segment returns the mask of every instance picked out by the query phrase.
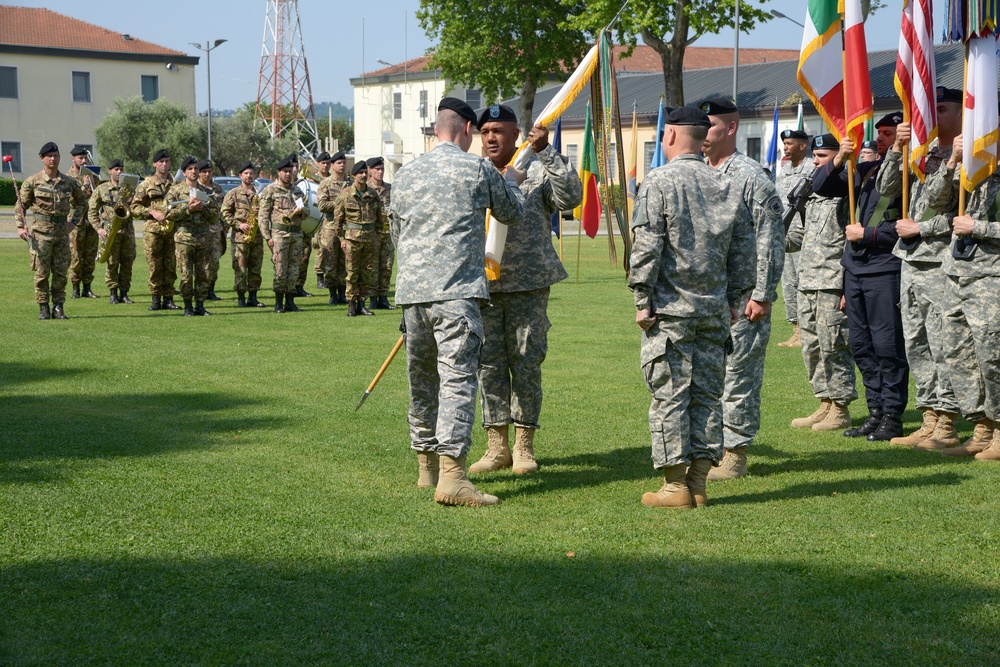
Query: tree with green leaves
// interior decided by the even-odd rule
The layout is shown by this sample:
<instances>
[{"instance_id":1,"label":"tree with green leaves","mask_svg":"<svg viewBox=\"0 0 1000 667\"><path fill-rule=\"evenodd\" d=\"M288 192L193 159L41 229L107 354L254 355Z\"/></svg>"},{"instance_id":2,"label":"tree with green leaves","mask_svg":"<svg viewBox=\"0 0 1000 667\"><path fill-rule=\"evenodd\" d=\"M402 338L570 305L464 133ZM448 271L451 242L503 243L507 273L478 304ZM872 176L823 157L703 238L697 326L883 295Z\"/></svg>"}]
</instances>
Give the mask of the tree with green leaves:
<instances>
[{"instance_id":1,"label":"tree with green leaves","mask_svg":"<svg viewBox=\"0 0 1000 667\"><path fill-rule=\"evenodd\" d=\"M270 168L282 158L297 150L299 144L294 137L285 137L272 140L266 127L262 124L254 122L253 104L251 103L237 110L233 115L227 118L213 118L212 153L217 173L232 174L247 161L253 161L258 168Z\"/></svg>"},{"instance_id":2,"label":"tree with green leaves","mask_svg":"<svg viewBox=\"0 0 1000 667\"><path fill-rule=\"evenodd\" d=\"M140 96L118 98L114 100L115 110L106 116L95 130L98 152L106 159L123 159L125 172L142 174L151 173L151 157L158 148L166 148L172 156L201 155L204 151L206 144L205 132L188 108L183 105L162 99L149 103L144 102Z\"/></svg>"},{"instance_id":3,"label":"tree with green leaves","mask_svg":"<svg viewBox=\"0 0 1000 667\"><path fill-rule=\"evenodd\" d=\"M585 30L571 27L565 21L567 14L583 14L586 10L586 0L535 0L526 3L513 0L422 0L417 16L427 36L438 44L430 59L431 66L440 68L447 80L481 90L486 105L507 97L520 96L519 118L522 131L527 134L533 122L532 109L537 88L553 74L566 76L587 52L588 42Z\"/></svg>"}]
</instances>

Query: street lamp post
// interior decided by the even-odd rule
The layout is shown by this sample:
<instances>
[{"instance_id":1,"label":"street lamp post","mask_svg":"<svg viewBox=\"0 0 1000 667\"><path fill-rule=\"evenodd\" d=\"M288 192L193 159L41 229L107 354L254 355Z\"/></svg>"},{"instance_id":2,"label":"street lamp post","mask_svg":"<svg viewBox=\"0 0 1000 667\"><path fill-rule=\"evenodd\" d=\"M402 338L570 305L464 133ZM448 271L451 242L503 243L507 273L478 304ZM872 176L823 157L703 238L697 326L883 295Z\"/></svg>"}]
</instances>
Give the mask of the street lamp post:
<instances>
[{"instance_id":1,"label":"street lamp post","mask_svg":"<svg viewBox=\"0 0 1000 667\"><path fill-rule=\"evenodd\" d=\"M788 16L777 10L770 10L771 15L776 18L783 18L788 20L803 28L804 28L804 25Z\"/></svg>"},{"instance_id":2,"label":"street lamp post","mask_svg":"<svg viewBox=\"0 0 1000 667\"><path fill-rule=\"evenodd\" d=\"M211 94L211 74L210 57L211 51L227 41L226 39L217 39L210 45L207 41L203 47L200 43L189 43L205 53L206 53L207 81L207 99L208 107L207 128L208 160L212 161L212 146L211 131L212 121L211 117L212 113Z\"/></svg>"}]
</instances>

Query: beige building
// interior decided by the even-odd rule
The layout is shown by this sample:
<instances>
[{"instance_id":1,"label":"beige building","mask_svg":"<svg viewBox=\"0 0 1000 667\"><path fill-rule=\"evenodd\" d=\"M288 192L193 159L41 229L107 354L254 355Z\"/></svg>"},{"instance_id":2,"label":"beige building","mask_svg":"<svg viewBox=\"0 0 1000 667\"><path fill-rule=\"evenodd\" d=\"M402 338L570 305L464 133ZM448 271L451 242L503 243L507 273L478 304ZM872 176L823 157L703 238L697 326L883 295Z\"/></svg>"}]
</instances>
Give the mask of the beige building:
<instances>
[{"instance_id":1,"label":"beige building","mask_svg":"<svg viewBox=\"0 0 1000 667\"><path fill-rule=\"evenodd\" d=\"M123 96L142 96L147 102L163 97L195 110L195 67L200 59L158 45L44 9L0 6L0 152L14 158L15 172L22 176L38 171L37 150L47 141L57 142L68 164L69 150L76 143L94 148L96 142L93 130L113 107L113 99ZM94 152L99 165L104 160Z\"/></svg>"}]
</instances>

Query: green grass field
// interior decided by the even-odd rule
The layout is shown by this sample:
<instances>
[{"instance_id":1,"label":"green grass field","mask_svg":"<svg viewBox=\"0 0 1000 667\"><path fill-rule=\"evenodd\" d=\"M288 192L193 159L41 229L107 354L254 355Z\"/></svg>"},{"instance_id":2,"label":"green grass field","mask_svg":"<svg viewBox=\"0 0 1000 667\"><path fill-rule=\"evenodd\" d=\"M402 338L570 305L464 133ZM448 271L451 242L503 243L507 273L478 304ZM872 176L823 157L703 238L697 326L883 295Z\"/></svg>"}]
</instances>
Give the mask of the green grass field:
<instances>
[{"instance_id":1,"label":"green grass field","mask_svg":"<svg viewBox=\"0 0 1000 667\"><path fill-rule=\"evenodd\" d=\"M777 314L765 378L763 420L747 479L711 484L709 509L685 512L656 511L640 505L641 493L660 487L649 462L648 394L638 369L639 336L621 271L608 264L606 239L584 240L580 283L574 283L576 238L568 238L565 252L570 279L552 289L550 351L545 367L545 406L536 448L543 470L527 479L500 472L476 478L482 488L501 497L501 505L487 510L436 506L430 490L417 490L415 456L407 449L405 360L400 356L359 413L353 407L396 339L400 312L350 320L324 298L300 299L301 315L237 309L226 258L219 285L226 300L207 319L149 312L143 260L136 264L135 306L109 306L102 277L94 282L103 299L68 301L69 322L37 322L24 243L0 240L0 309L5 337L0 368L0 665L280 664L623 665L1000 665L1000 608L997 501L1000 466L787 428L790 420L814 410L799 351L774 347L790 330ZM477 428L471 459L483 452L485 437ZM920 419L911 409L907 429Z\"/></svg>"}]
</instances>

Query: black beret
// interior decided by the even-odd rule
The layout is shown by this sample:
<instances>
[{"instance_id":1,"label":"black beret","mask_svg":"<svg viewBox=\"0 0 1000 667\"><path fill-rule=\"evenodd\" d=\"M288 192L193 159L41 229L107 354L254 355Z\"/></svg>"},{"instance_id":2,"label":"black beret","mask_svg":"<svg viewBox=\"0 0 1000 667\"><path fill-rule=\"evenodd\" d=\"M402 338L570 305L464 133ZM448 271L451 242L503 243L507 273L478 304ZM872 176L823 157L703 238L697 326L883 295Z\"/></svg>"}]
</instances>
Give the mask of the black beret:
<instances>
[{"instance_id":1,"label":"black beret","mask_svg":"<svg viewBox=\"0 0 1000 667\"><path fill-rule=\"evenodd\" d=\"M55 152L59 152L58 146L53 142L46 142L39 150L39 156L43 156L49 153Z\"/></svg>"},{"instance_id":2,"label":"black beret","mask_svg":"<svg viewBox=\"0 0 1000 667\"><path fill-rule=\"evenodd\" d=\"M163 159L169 159L170 155L166 149L159 149L152 155L152 162L157 162Z\"/></svg>"},{"instance_id":3,"label":"black beret","mask_svg":"<svg viewBox=\"0 0 1000 667\"><path fill-rule=\"evenodd\" d=\"M367 166L366 161L363 160L356 162L352 168L351 173L352 175L356 175L362 171L367 171Z\"/></svg>"},{"instance_id":4,"label":"black beret","mask_svg":"<svg viewBox=\"0 0 1000 667\"><path fill-rule=\"evenodd\" d=\"M345 160L346 155L345 155L344 151L338 151L330 157L330 162L336 162L341 160Z\"/></svg>"},{"instance_id":5,"label":"black beret","mask_svg":"<svg viewBox=\"0 0 1000 667\"><path fill-rule=\"evenodd\" d=\"M80 145L74 145L70 152L71 156L87 155L87 148Z\"/></svg>"},{"instance_id":6,"label":"black beret","mask_svg":"<svg viewBox=\"0 0 1000 667\"><path fill-rule=\"evenodd\" d=\"M331 161L331 155L325 151L318 153L315 159L317 163L318 162Z\"/></svg>"},{"instance_id":7,"label":"black beret","mask_svg":"<svg viewBox=\"0 0 1000 667\"><path fill-rule=\"evenodd\" d=\"M809 137L805 132L800 130L796 130L786 129L780 133L781 139L796 139L804 141L808 141Z\"/></svg>"},{"instance_id":8,"label":"black beret","mask_svg":"<svg viewBox=\"0 0 1000 667\"><path fill-rule=\"evenodd\" d=\"M370 168L384 165L384 159L380 156L376 156L366 160L366 165Z\"/></svg>"},{"instance_id":9,"label":"black beret","mask_svg":"<svg viewBox=\"0 0 1000 667\"><path fill-rule=\"evenodd\" d=\"M242 166L238 169L236 173L241 173L249 169L256 170L254 163L252 161L248 161Z\"/></svg>"},{"instance_id":10,"label":"black beret","mask_svg":"<svg viewBox=\"0 0 1000 667\"><path fill-rule=\"evenodd\" d=\"M291 156L289 156L279 161L276 165L274 169L281 170L287 168L291 168L293 164Z\"/></svg>"},{"instance_id":11,"label":"black beret","mask_svg":"<svg viewBox=\"0 0 1000 667\"><path fill-rule=\"evenodd\" d=\"M488 122L508 122L517 123L517 118L513 110L508 105L491 105L483 110L478 117L477 129L481 129L484 124Z\"/></svg>"},{"instance_id":12,"label":"black beret","mask_svg":"<svg viewBox=\"0 0 1000 667\"><path fill-rule=\"evenodd\" d=\"M198 167L199 171L207 169L212 168L212 161L205 159L198 162Z\"/></svg>"},{"instance_id":13,"label":"black beret","mask_svg":"<svg viewBox=\"0 0 1000 667\"><path fill-rule=\"evenodd\" d=\"M878 150L878 145L877 140L872 139L870 140L866 140L862 142L860 148L863 149L867 149Z\"/></svg>"},{"instance_id":14,"label":"black beret","mask_svg":"<svg viewBox=\"0 0 1000 667\"><path fill-rule=\"evenodd\" d=\"M711 123L706 112L699 108L690 106L684 106L679 108L671 110L666 116L665 121L665 125L680 125L709 127Z\"/></svg>"},{"instance_id":15,"label":"black beret","mask_svg":"<svg viewBox=\"0 0 1000 667\"><path fill-rule=\"evenodd\" d=\"M892 112L887 114L875 123L875 127L879 128L883 126L889 126L894 127L903 122L903 114L900 112Z\"/></svg>"},{"instance_id":16,"label":"black beret","mask_svg":"<svg viewBox=\"0 0 1000 667\"><path fill-rule=\"evenodd\" d=\"M720 115L733 113L737 113L738 109L730 100L723 98L704 99L695 106L709 115Z\"/></svg>"},{"instance_id":17,"label":"black beret","mask_svg":"<svg viewBox=\"0 0 1000 667\"><path fill-rule=\"evenodd\" d=\"M462 100L452 97L445 97L440 102L438 106L438 111L447 110L453 111L465 120L474 123L478 121L475 113L471 106Z\"/></svg>"},{"instance_id":18,"label":"black beret","mask_svg":"<svg viewBox=\"0 0 1000 667\"><path fill-rule=\"evenodd\" d=\"M123 161L119 159L115 159L110 161L107 167L108 170L115 168L124 168Z\"/></svg>"},{"instance_id":19,"label":"black beret","mask_svg":"<svg viewBox=\"0 0 1000 667\"><path fill-rule=\"evenodd\" d=\"M193 166L197 166L199 163L196 157L192 156L187 156L183 161L180 167L181 171L186 171L189 167Z\"/></svg>"},{"instance_id":20,"label":"black beret","mask_svg":"<svg viewBox=\"0 0 1000 667\"><path fill-rule=\"evenodd\" d=\"M813 138L811 145L812 150L822 149L839 150L840 146L839 142L833 134L827 133L822 135L818 135Z\"/></svg>"},{"instance_id":21,"label":"black beret","mask_svg":"<svg viewBox=\"0 0 1000 667\"><path fill-rule=\"evenodd\" d=\"M955 89L951 89L940 86L936 88L936 102L950 102L960 104L963 102L963 94L961 90Z\"/></svg>"},{"instance_id":22,"label":"black beret","mask_svg":"<svg viewBox=\"0 0 1000 667\"><path fill-rule=\"evenodd\" d=\"M289 154L288 159L293 163L299 163L299 157L296 153L293 153Z\"/></svg>"}]
</instances>

